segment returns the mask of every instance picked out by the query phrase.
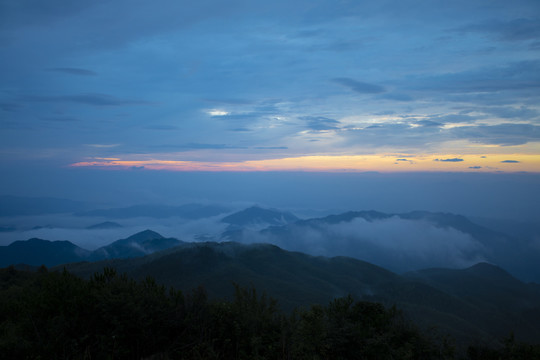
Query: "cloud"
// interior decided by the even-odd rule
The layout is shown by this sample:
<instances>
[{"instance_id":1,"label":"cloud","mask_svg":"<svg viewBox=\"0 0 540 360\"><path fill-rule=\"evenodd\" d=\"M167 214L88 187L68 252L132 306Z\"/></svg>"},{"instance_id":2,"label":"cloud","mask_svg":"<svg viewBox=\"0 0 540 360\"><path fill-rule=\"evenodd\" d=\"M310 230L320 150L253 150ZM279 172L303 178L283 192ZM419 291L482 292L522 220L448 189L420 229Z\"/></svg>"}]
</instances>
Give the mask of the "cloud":
<instances>
[{"instance_id":1,"label":"cloud","mask_svg":"<svg viewBox=\"0 0 540 360\"><path fill-rule=\"evenodd\" d=\"M55 122L74 122L80 120L78 119L73 117L65 116L56 116L54 117L42 117L41 120Z\"/></svg>"},{"instance_id":2,"label":"cloud","mask_svg":"<svg viewBox=\"0 0 540 360\"><path fill-rule=\"evenodd\" d=\"M514 160L503 160L505 161L501 161L501 163L520 163L520 161Z\"/></svg>"},{"instance_id":3,"label":"cloud","mask_svg":"<svg viewBox=\"0 0 540 360\"><path fill-rule=\"evenodd\" d=\"M253 104L253 101L248 99L232 98L206 98L202 100L213 103L218 103L230 105L249 105Z\"/></svg>"},{"instance_id":4,"label":"cloud","mask_svg":"<svg viewBox=\"0 0 540 360\"><path fill-rule=\"evenodd\" d=\"M421 126L428 127L441 127L442 125L441 123L430 120L422 120L417 122L416 123L416 124Z\"/></svg>"},{"instance_id":5,"label":"cloud","mask_svg":"<svg viewBox=\"0 0 540 360\"><path fill-rule=\"evenodd\" d=\"M447 162L460 162L464 161L463 159L459 158L454 158L440 159L436 158L438 159L434 159L434 161Z\"/></svg>"},{"instance_id":6,"label":"cloud","mask_svg":"<svg viewBox=\"0 0 540 360\"><path fill-rule=\"evenodd\" d=\"M149 125L151 126L146 126L145 129L154 130L161 130L166 131L177 130L178 128L177 126L169 125Z\"/></svg>"},{"instance_id":7,"label":"cloud","mask_svg":"<svg viewBox=\"0 0 540 360\"><path fill-rule=\"evenodd\" d=\"M540 126L528 124L523 124L503 123L505 124L493 125L485 125L465 126L453 128L448 131L457 138L466 139L473 142L485 144L491 144L504 146L521 145L531 142L536 142L540 141Z\"/></svg>"},{"instance_id":8,"label":"cloud","mask_svg":"<svg viewBox=\"0 0 540 360\"><path fill-rule=\"evenodd\" d=\"M86 146L97 148L112 148L120 146L120 144L86 144Z\"/></svg>"},{"instance_id":9,"label":"cloud","mask_svg":"<svg viewBox=\"0 0 540 360\"><path fill-rule=\"evenodd\" d=\"M0 102L0 107L3 111L10 112L14 112L21 108L21 105L16 103L14 103L2 102L1 104Z\"/></svg>"},{"instance_id":10,"label":"cloud","mask_svg":"<svg viewBox=\"0 0 540 360\"><path fill-rule=\"evenodd\" d=\"M354 80L350 78L334 78L333 81L350 89L356 92L364 94L375 94L382 93L386 91L384 87L374 84L367 83Z\"/></svg>"},{"instance_id":11,"label":"cloud","mask_svg":"<svg viewBox=\"0 0 540 360\"><path fill-rule=\"evenodd\" d=\"M360 218L356 218L349 222L341 222L337 224L330 224L322 223L312 226L304 226L300 224L289 225L286 237L282 233L274 235L269 231L263 234L247 231L242 238L249 242L269 242L288 250L305 252L313 255L332 256L350 256L382 266L396 272L401 272L430 267L445 267L456 268L468 266L484 259L483 253L484 249L483 245L471 236L450 227L446 228L438 227L425 220L409 220L396 217L391 217L386 219L370 221Z\"/></svg>"},{"instance_id":12,"label":"cloud","mask_svg":"<svg viewBox=\"0 0 540 360\"><path fill-rule=\"evenodd\" d=\"M537 40L540 36L540 18L521 18L508 21L495 20L485 21L481 23L465 26L456 30L465 33L470 32L477 32L489 34L500 40L513 42L518 41Z\"/></svg>"},{"instance_id":13,"label":"cloud","mask_svg":"<svg viewBox=\"0 0 540 360\"><path fill-rule=\"evenodd\" d=\"M480 169L483 167L481 166L470 166L469 169Z\"/></svg>"},{"instance_id":14,"label":"cloud","mask_svg":"<svg viewBox=\"0 0 540 360\"><path fill-rule=\"evenodd\" d=\"M88 93L86 94L59 96L45 96L27 95L22 97L22 100L30 102L47 103L59 103L66 102L77 103L95 106L114 106L137 105L147 105L152 103L140 100L131 100L118 98L111 95L95 93Z\"/></svg>"},{"instance_id":15,"label":"cloud","mask_svg":"<svg viewBox=\"0 0 540 360\"><path fill-rule=\"evenodd\" d=\"M411 95L403 93L389 93L381 96L380 98L384 99L400 101L405 102L414 101L415 99Z\"/></svg>"},{"instance_id":16,"label":"cloud","mask_svg":"<svg viewBox=\"0 0 540 360\"><path fill-rule=\"evenodd\" d=\"M461 94L479 93L474 95L478 95L484 93L492 93L506 91L511 91L518 92L529 91L540 88L540 61L535 60L515 62L496 66L485 66L460 72L448 73L440 75L435 75L416 79L409 83L409 88L417 90L439 91L448 93L454 96ZM456 100L471 102L470 96L466 98L457 97ZM509 95L503 94L508 99Z\"/></svg>"},{"instance_id":17,"label":"cloud","mask_svg":"<svg viewBox=\"0 0 540 360\"><path fill-rule=\"evenodd\" d=\"M211 150L234 149L248 149L248 147L242 146L237 146L225 144L221 144L199 143L189 143L185 144L172 144L155 146L158 148L170 148L178 150L206 150L210 149Z\"/></svg>"},{"instance_id":18,"label":"cloud","mask_svg":"<svg viewBox=\"0 0 540 360\"><path fill-rule=\"evenodd\" d=\"M426 5L421 13L402 3L361 3L351 6L325 0L312 7L309 1L266 3L233 0L222 4L206 0L190 3L161 0L154 4L119 0L107 5L101 0L84 5L63 5L61 0L53 0L44 8L35 0L25 0L17 6L0 5L0 41L5 48L1 113L7 115L0 126L46 128L37 142L24 129L5 135L3 148L34 142L33 148L43 148L53 134L53 124L38 121L42 117L49 121L63 121L61 114L80 116L80 124L56 124L63 132L57 153L72 156L66 144L122 141L130 152L152 153L151 145L178 143L177 149L204 149L205 160L243 160L263 157L259 145L282 145L290 156L386 152L390 154L461 154L482 151L468 143L469 149L448 151L448 147L470 142L508 145L528 143L534 134L504 136L483 128L456 130L444 124L472 124L478 120L509 119L537 119L540 63L528 49L534 42L515 44L494 42L491 37L472 29L460 33L447 31L478 20L481 25L487 17L506 20L524 16L514 3L490 8L491 13L467 12L455 4L450 5L453 16L443 15L435 4ZM511 24L514 29L537 30L532 19ZM248 151L227 151L243 144ZM401 115L419 114L415 119L400 119ZM491 53L479 52L489 46ZM378 127L367 127L374 123L383 123ZM79 160L87 154L77 154Z\"/></svg>"},{"instance_id":19,"label":"cloud","mask_svg":"<svg viewBox=\"0 0 540 360\"><path fill-rule=\"evenodd\" d=\"M396 159L396 161L410 161L407 159L403 158L401 159Z\"/></svg>"},{"instance_id":20,"label":"cloud","mask_svg":"<svg viewBox=\"0 0 540 360\"><path fill-rule=\"evenodd\" d=\"M28 239L34 237L49 240L68 240L81 247L90 250L94 250L101 246L107 245L116 240L126 238L136 233L150 228L165 237L173 237L185 241L196 241L198 236L203 235L213 236L226 230L227 224L219 222L223 215L195 220L189 220L179 217L173 217L160 219L144 217L138 217L129 219L92 218L80 217L64 214L57 215L31 216L9 218L18 230L13 232L0 232L0 245L7 245L14 241ZM119 223L123 227L112 229L87 229L87 227L103 221L112 221ZM136 172L130 172L128 176L135 176L140 170L132 169ZM36 226L44 226L41 228L32 229Z\"/></svg>"},{"instance_id":21,"label":"cloud","mask_svg":"<svg viewBox=\"0 0 540 360\"><path fill-rule=\"evenodd\" d=\"M345 145L348 146L361 144L365 146L384 147L382 146L409 147L418 147L427 145L435 141L443 141L448 138L448 134L441 130L436 126L418 126L414 127L409 124L404 122L398 123L382 123L374 125L370 125L363 128L359 128L353 127L352 129L342 128L338 134L346 139Z\"/></svg>"},{"instance_id":22,"label":"cloud","mask_svg":"<svg viewBox=\"0 0 540 360\"><path fill-rule=\"evenodd\" d=\"M97 73L93 71L85 69L77 68L63 67L61 68L52 68L46 69L47 71L63 73L71 75L86 76L93 76L97 75Z\"/></svg>"},{"instance_id":23,"label":"cloud","mask_svg":"<svg viewBox=\"0 0 540 360\"><path fill-rule=\"evenodd\" d=\"M262 115L266 115L266 113L262 114L258 112L248 112L250 113L234 114L229 113L218 116L211 116L218 119L233 123L241 123L239 124L245 123L250 124L254 122Z\"/></svg>"},{"instance_id":24,"label":"cloud","mask_svg":"<svg viewBox=\"0 0 540 360\"><path fill-rule=\"evenodd\" d=\"M289 148L285 146L256 146L258 147L254 147L254 149L263 150L284 150Z\"/></svg>"},{"instance_id":25,"label":"cloud","mask_svg":"<svg viewBox=\"0 0 540 360\"><path fill-rule=\"evenodd\" d=\"M230 113L224 110L218 109L211 109L206 111L209 115L214 117L219 116L225 116L230 114Z\"/></svg>"},{"instance_id":26,"label":"cloud","mask_svg":"<svg viewBox=\"0 0 540 360\"><path fill-rule=\"evenodd\" d=\"M459 123L470 122L474 122L479 117L463 114L450 114L446 115L438 116L432 118L432 120L443 123Z\"/></svg>"},{"instance_id":27,"label":"cloud","mask_svg":"<svg viewBox=\"0 0 540 360\"><path fill-rule=\"evenodd\" d=\"M507 106L501 107L490 107L482 108L481 111L490 114L494 115L501 118L511 119L515 118L520 119L527 119L536 118L540 115L538 111L533 109L528 108L524 106L518 107Z\"/></svg>"},{"instance_id":28,"label":"cloud","mask_svg":"<svg viewBox=\"0 0 540 360\"><path fill-rule=\"evenodd\" d=\"M304 116L299 118L306 121L306 125L309 129L317 131L328 130L334 130L339 128L340 122L336 120L320 116Z\"/></svg>"}]
</instances>

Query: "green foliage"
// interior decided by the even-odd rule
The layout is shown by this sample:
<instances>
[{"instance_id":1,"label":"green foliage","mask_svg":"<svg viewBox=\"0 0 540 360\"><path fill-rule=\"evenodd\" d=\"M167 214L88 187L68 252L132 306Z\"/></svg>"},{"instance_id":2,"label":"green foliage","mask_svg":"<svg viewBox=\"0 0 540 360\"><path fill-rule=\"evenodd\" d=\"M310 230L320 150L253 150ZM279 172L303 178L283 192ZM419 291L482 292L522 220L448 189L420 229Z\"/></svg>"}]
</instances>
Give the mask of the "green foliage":
<instances>
[{"instance_id":1,"label":"green foliage","mask_svg":"<svg viewBox=\"0 0 540 360\"><path fill-rule=\"evenodd\" d=\"M202 286L186 294L171 288L167 289L151 278L135 281L109 267L85 281L65 271L55 272L43 268L34 273L0 268L0 359L287 359L453 359L452 348L445 343L421 333L394 308L389 309L378 303L355 301L351 296L335 299L326 306L313 305L308 309L299 309L288 315L280 310L276 301L265 294L258 294L254 288L245 288L235 285L235 296L231 301L211 300ZM508 359L538 358L539 348L516 343L511 337L499 353L490 353L487 349L470 347L469 359Z\"/></svg>"},{"instance_id":2,"label":"green foliage","mask_svg":"<svg viewBox=\"0 0 540 360\"><path fill-rule=\"evenodd\" d=\"M534 345L516 341L512 332L507 338L502 341L503 346L498 349L484 346L469 346L467 353L469 360L525 360L540 359L540 344Z\"/></svg>"},{"instance_id":3,"label":"green foliage","mask_svg":"<svg viewBox=\"0 0 540 360\"><path fill-rule=\"evenodd\" d=\"M301 359L440 359L445 358L444 354L452 355L452 350L428 339L402 317L400 313L395 308L387 309L380 304L368 302L356 302L350 295L346 297L335 299L326 308L316 304L308 310L300 311L296 334L297 338L294 354L294 358Z\"/></svg>"}]
</instances>

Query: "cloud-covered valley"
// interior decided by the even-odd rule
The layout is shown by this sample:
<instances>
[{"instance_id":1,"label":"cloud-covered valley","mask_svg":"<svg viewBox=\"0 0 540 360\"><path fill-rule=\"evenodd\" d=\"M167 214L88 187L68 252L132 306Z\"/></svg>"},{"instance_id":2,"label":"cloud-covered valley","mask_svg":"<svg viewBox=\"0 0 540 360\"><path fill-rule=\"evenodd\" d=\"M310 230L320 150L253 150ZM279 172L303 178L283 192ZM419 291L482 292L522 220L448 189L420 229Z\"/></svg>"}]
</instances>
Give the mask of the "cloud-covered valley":
<instances>
[{"instance_id":1,"label":"cloud-covered valley","mask_svg":"<svg viewBox=\"0 0 540 360\"><path fill-rule=\"evenodd\" d=\"M453 228L442 228L423 220L406 220L396 216L385 219L371 221L361 218L356 218L348 222L342 222L335 224L322 223L315 226L307 226L300 224L289 225L285 234L281 232L266 231L261 233L247 230L241 235L244 242L263 242L272 243L285 249L309 253L313 255L332 256L350 256L376 264L398 272L430 267L439 267L462 268L486 260L483 255L485 250L484 246L470 235Z\"/></svg>"}]
</instances>

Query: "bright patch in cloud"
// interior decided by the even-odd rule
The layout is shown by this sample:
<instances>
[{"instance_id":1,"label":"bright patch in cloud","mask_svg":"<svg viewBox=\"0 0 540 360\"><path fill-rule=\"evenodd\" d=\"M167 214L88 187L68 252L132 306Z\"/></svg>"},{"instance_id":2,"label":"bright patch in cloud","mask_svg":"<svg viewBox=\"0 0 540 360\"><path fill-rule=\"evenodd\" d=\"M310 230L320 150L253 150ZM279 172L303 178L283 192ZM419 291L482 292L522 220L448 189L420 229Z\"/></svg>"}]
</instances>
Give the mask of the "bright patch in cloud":
<instances>
[{"instance_id":1,"label":"bright patch in cloud","mask_svg":"<svg viewBox=\"0 0 540 360\"><path fill-rule=\"evenodd\" d=\"M213 110L208 110L207 113L208 114L211 116L225 116L231 114L228 112L223 110L215 109L211 109Z\"/></svg>"}]
</instances>

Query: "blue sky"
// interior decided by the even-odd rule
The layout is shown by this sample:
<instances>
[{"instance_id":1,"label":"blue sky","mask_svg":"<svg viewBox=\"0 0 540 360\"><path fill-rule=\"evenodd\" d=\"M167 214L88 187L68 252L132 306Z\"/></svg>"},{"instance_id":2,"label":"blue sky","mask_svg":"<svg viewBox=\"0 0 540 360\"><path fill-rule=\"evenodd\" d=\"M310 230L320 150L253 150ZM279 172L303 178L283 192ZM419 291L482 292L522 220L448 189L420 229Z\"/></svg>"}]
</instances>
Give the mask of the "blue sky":
<instances>
[{"instance_id":1,"label":"blue sky","mask_svg":"<svg viewBox=\"0 0 540 360\"><path fill-rule=\"evenodd\" d=\"M437 157L508 154L482 167L467 160L459 170L539 171L540 5L537 1L226 1L86 1L0 1L0 45L2 49L0 97L2 135L0 149L4 162L46 161L58 166L98 160L104 166L111 157L120 161L197 161L213 163L320 156L395 155L426 156L428 169ZM504 160L516 160L525 165L510 167ZM522 160L510 156L533 155ZM358 165L355 170L375 170Z\"/></svg>"},{"instance_id":2,"label":"blue sky","mask_svg":"<svg viewBox=\"0 0 540 360\"><path fill-rule=\"evenodd\" d=\"M5 192L23 192L20 177L45 172L70 176L82 167L97 173L111 167L120 171L224 171L437 172L540 173L540 3L536 1L469 0L465 1L225 1L80 1L0 0L0 162ZM35 192L36 184L26 178L24 190Z\"/></svg>"}]
</instances>

